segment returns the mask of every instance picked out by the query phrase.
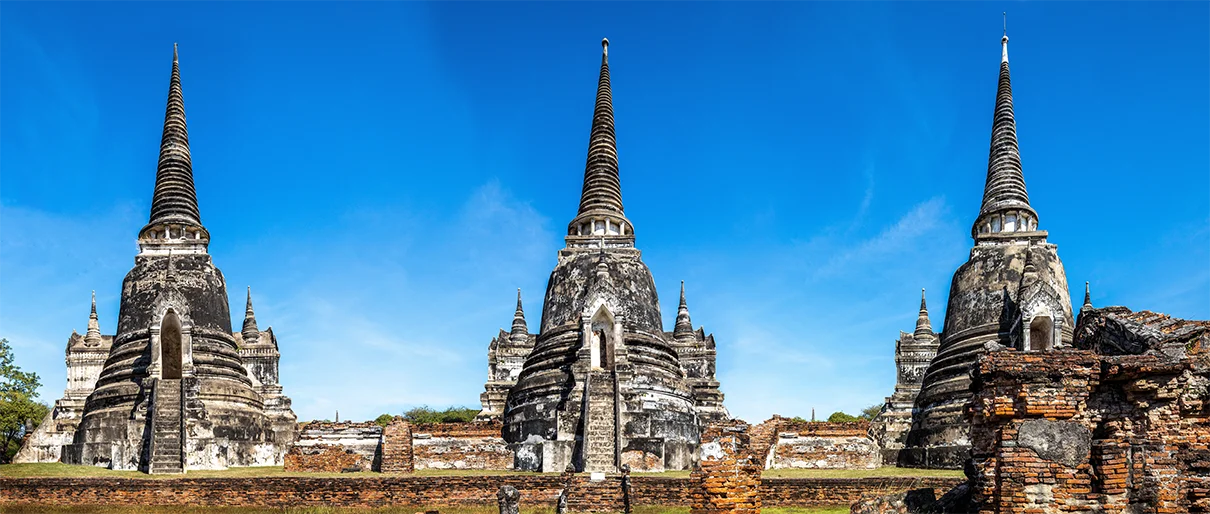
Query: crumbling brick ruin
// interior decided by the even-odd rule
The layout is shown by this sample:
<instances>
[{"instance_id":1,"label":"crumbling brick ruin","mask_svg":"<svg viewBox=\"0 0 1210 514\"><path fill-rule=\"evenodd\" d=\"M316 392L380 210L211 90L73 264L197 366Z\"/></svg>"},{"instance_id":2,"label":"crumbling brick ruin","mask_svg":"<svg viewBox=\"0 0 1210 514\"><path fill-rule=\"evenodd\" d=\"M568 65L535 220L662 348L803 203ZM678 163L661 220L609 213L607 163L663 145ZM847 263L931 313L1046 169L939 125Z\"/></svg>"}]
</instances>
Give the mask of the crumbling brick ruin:
<instances>
[{"instance_id":1,"label":"crumbling brick ruin","mask_svg":"<svg viewBox=\"0 0 1210 514\"><path fill-rule=\"evenodd\" d=\"M981 514L1093 512L1120 513L1210 512L1210 322L1181 320L1145 311L1135 313L1123 307L1093 308L1087 297L1075 330L1074 348L1036 352L997 347L980 357L972 373L972 399L968 406L973 447L967 469L971 480L932 505L909 509L901 502L896 512L977 512ZM873 501L854 507L854 512L873 512Z\"/></svg>"},{"instance_id":2,"label":"crumbling brick ruin","mask_svg":"<svg viewBox=\"0 0 1210 514\"><path fill-rule=\"evenodd\" d=\"M881 448L869 435L871 423L866 421L850 422L819 422L796 420L775 415L763 423L749 427L748 432L752 452L759 457L764 469L873 469L881 465Z\"/></svg>"},{"instance_id":3,"label":"crumbling brick ruin","mask_svg":"<svg viewBox=\"0 0 1210 514\"><path fill-rule=\"evenodd\" d=\"M284 465L286 471L319 472L340 472L347 469L380 471L383 445L383 427L372 422L329 422L315 421L301 424L297 441L290 448L286 456Z\"/></svg>"},{"instance_id":4,"label":"crumbling brick ruin","mask_svg":"<svg viewBox=\"0 0 1210 514\"><path fill-rule=\"evenodd\" d=\"M511 470L514 460L513 453L500 435L502 426L499 422L412 424L398 417L384 427L372 422L308 422L300 425L298 440L290 449L286 459L286 471L337 472L349 467L388 473L410 473L418 469ZM340 453L351 457L335 458Z\"/></svg>"},{"instance_id":5,"label":"crumbling brick ruin","mask_svg":"<svg viewBox=\"0 0 1210 514\"><path fill-rule=\"evenodd\" d=\"M1086 303L1076 328L1076 349L1041 353L1006 351L991 352L978 363L973 386L976 392L971 405L973 456L976 473L973 483L973 500L980 513L1066 512L1076 510L1096 510L1100 512L1206 512L1210 506L1210 323L1180 320L1146 311L1135 313L1120 307L1094 309Z\"/></svg>"},{"instance_id":6,"label":"crumbling brick ruin","mask_svg":"<svg viewBox=\"0 0 1210 514\"><path fill-rule=\"evenodd\" d=\"M712 424L703 432L702 439L700 467L692 472L690 477L691 499L690 514L759 514L762 505L760 492L761 476L764 466L764 457L753 451L747 424L738 419L727 422Z\"/></svg>"}]
</instances>

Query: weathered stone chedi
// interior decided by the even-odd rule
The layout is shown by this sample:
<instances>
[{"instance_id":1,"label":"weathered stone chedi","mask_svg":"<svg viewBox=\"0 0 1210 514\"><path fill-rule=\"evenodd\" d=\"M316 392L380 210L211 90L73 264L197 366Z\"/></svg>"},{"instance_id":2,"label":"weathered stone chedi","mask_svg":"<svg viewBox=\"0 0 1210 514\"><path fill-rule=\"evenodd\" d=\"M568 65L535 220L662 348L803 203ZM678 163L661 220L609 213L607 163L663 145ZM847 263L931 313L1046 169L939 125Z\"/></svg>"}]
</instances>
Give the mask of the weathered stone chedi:
<instances>
[{"instance_id":1,"label":"weathered stone chedi","mask_svg":"<svg viewBox=\"0 0 1210 514\"><path fill-rule=\"evenodd\" d=\"M895 359L897 370L897 382L892 396L886 398L883 408L871 424L870 434L878 443L881 449L883 462L890 464L897 463L899 452L903 449L911 426L915 400L919 393L926 370L936 354L939 342L939 338L932 328L923 289L915 330L911 333L901 332L895 346Z\"/></svg>"},{"instance_id":2,"label":"weathered stone chedi","mask_svg":"<svg viewBox=\"0 0 1210 514\"><path fill-rule=\"evenodd\" d=\"M201 222L194 184L178 62L174 48L170 86L149 223L139 233L135 265L124 280L117 330L93 391L88 395L73 442L62 449L64 462L163 472L280 463L287 445L294 439L295 417L277 382L278 345L271 331L258 331L249 295L243 331L233 335L225 282L207 251L210 235Z\"/></svg>"},{"instance_id":3,"label":"weathered stone chedi","mask_svg":"<svg viewBox=\"0 0 1210 514\"><path fill-rule=\"evenodd\" d=\"M514 384L509 387L503 414L505 439L515 447L517 470L563 471L570 464L577 470L616 471L623 462L636 470L688 469L694 462L702 424L706 421L727 417L714 375L713 338L693 330L685 306L673 333L664 332L654 280L635 245L635 228L623 211L608 64L608 41L603 41L601 68L580 205L548 283L539 330ZM529 343L516 322L508 340L520 353ZM496 345L496 366L502 365L501 345ZM484 399L494 394L490 381ZM491 402L484 401L485 413L490 414Z\"/></svg>"},{"instance_id":4,"label":"weathered stone chedi","mask_svg":"<svg viewBox=\"0 0 1210 514\"><path fill-rule=\"evenodd\" d=\"M991 345L1034 351L1071 346L1073 319L1065 272L1054 245L1046 242L1047 233L1039 229L1038 216L1029 203L1018 148L1008 61L1007 35L1002 40L1002 54L986 182L981 210L971 231L975 242L968 261L954 273L940 346L923 379L906 445L899 455L900 465L960 469L970 449L969 429L962 410L971 396L969 371L977 358Z\"/></svg>"}]
</instances>

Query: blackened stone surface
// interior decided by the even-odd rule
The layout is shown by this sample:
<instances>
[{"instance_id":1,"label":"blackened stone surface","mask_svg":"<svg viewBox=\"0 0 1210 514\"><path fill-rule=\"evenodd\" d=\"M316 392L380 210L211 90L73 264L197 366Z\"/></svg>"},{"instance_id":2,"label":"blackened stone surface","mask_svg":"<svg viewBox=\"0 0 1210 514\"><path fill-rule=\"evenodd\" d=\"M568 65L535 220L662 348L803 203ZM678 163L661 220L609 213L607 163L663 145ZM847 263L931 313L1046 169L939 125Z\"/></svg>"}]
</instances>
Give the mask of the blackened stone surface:
<instances>
[{"instance_id":1,"label":"blackened stone surface","mask_svg":"<svg viewBox=\"0 0 1210 514\"><path fill-rule=\"evenodd\" d=\"M577 326L587 309L598 299L605 300L615 316L622 315L628 329L657 334L663 333L658 297L651 272L642 261L639 250L612 247L603 253L594 249L567 249L560 251L558 264L550 276L542 313L541 332L546 333L562 327ZM597 272L605 272L608 278L602 281Z\"/></svg>"},{"instance_id":2,"label":"blackened stone surface","mask_svg":"<svg viewBox=\"0 0 1210 514\"><path fill-rule=\"evenodd\" d=\"M1210 323L1173 318L1167 315L1146 311L1134 312L1125 307L1107 307L1099 309L1088 307L1081 310L1076 330L1074 344L1076 348L1088 350L1104 355L1139 355L1151 352L1175 359L1183 358L1189 351L1210 345Z\"/></svg>"},{"instance_id":3,"label":"blackened stone surface","mask_svg":"<svg viewBox=\"0 0 1210 514\"><path fill-rule=\"evenodd\" d=\"M1055 462L1059 462L1073 468L1088 458L1091 442L1091 432L1085 427L1076 422L1056 421L1041 419L1030 419L1021 424L1018 434L1018 445L1032 449L1041 458Z\"/></svg>"},{"instance_id":4,"label":"blackened stone surface","mask_svg":"<svg viewBox=\"0 0 1210 514\"><path fill-rule=\"evenodd\" d=\"M188 341L183 343L191 357L191 369L187 368L183 400L185 469L205 469L279 462L284 448L293 438L293 432L277 433L265 417L262 397L252 389L252 383L241 361L232 334L224 279L207 254L185 255L140 255L124 281L117 335L95 389L88 399L70 452L63 454L66 462L107 466L116 469L145 469L148 461L149 403L154 381L152 333L170 308L189 332Z\"/></svg>"},{"instance_id":5,"label":"blackened stone surface","mask_svg":"<svg viewBox=\"0 0 1210 514\"><path fill-rule=\"evenodd\" d=\"M569 461L583 470L585 450L586 382L590 369L584 322L601 323L600 313L607 312L606 326L616 321L620 328L611 367L616 380L617 416L613 421L620 435L618 450L631 447L631 440L643 447L654 467L642 470L663 470L666 463L677 465L677 469L687 469L692 462L682 458L686 449L693 454L700 436L693 396L675 349L664 336L658 301L651 273L634 248L570 248L560 251L559 260L548 284L541 331L516 383L509 392L504 418L504 437L509 443L530 445L516 448L518 469L563 470Z\"/></svg>"}]
</instances>

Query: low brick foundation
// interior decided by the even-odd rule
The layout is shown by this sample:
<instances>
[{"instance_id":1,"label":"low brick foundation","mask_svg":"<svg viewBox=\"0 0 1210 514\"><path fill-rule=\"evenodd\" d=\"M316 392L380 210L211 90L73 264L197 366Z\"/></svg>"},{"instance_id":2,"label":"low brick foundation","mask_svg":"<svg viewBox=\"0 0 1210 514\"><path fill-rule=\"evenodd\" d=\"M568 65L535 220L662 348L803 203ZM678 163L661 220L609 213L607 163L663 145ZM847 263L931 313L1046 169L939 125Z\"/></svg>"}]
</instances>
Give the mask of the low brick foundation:
<instances>
[{"instance_id":1,"label":"low brick foundation","mask_svg":"<svg viewBox=\"0 0 1210 514\"><path fill-rule=\"evenodd\" d=\"M411 448L415 469L457 469L508 470L513 469L514 454L502 437L502 422L489 422L421 424L412 426Z\"/></svg>"},{"instance_id":2,"label":"low brick foundation","mask_svg":"<svg viewBox=\"0 0 1210 514\"><path fill-rule=\"evenodd\" d=\"M521 491L521 506L552 506L565 483L561 475L511 474L507 475L422 477L404 476L316 478L296 477L131 479L127 478L0 478L0 506L11 504L34 504L68 506L109 505L145 505L283 507L343 507L496 505L496 493L501 486L510 485ZM957 486L959 479L870 478L862 479L767 479L760 481L764 506L801 507L850 504L865 494L899 492L916 487L934 487L944 490ZM631 476L634 505L688 506L690 502L690 480L685 478ZM610 476L605 482L620 490L620 476ZM580 474L574 478L586 482L589 476Z\"/></svg>"},{"instance_id":3,"label":"low brick foundation","mask_svg":"<svg viewBox=\"0 0 1210 514\"><path fill-rule=\"evenodd\" d=\"M882 463L881 449L869 435L870 425L869 421L846 422L825 422L801 421L774 415L773 417L748 429L753 451L762 458L766 469L804 468L809 469L875 469Z\"/></svg>"},{"instance_id":4,"label":"low brick foundation","mask_svg":"<svg viewBox=\"0 0 1210 514\"><path fill-rule=\"evenodd\" d=\"M342 446L326 445L293 446L285 456L284 469L290 471L335 473L348 469L368 470L372 463L363 456L346 449Z\"/></svg>"}]
</instances>

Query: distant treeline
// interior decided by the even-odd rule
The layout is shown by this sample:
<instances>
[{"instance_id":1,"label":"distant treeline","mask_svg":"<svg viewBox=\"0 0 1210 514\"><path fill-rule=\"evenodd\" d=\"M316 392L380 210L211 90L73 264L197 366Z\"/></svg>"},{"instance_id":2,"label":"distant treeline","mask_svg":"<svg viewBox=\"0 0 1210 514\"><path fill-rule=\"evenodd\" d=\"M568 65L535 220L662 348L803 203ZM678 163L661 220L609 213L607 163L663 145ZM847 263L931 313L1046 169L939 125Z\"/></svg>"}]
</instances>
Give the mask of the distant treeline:
<instances>
[{"instance_id":1,"label":"distant treeline","mask_svg":"<svg viewBox=\"0 0 1210 514\"><path fill-rule=\"evenodd\" d=\"M476 415L481 411L477 408L457 407L452 406L442 410L435 409L426 405L413 408L404 412L401 417L412 424L469 422L473 421ZM396 416L389 414L383 414L374 420L378 424L385 427Z\"/></svg>"}]
</instances>

